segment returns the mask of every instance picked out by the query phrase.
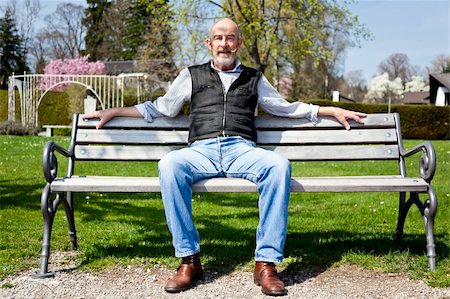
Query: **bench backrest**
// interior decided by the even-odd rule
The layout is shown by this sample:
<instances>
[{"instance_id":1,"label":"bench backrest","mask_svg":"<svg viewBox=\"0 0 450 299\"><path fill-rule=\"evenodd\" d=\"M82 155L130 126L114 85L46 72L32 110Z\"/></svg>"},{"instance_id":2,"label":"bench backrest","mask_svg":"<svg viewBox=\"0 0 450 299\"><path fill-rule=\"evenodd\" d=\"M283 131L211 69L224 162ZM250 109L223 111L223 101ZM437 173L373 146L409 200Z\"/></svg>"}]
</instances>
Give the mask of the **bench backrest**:
<instances>
[{"instance_id":1,"label":"bench backrest","mask_svg":"<svg viewBox=\"0 0 450 299\"><path fill-rule=\"evenodd\" d=\"M364 125L351 122L351 130L346 130L336 120L329 118L321 118L319 123L315 125L305 119L292 119L269 116L258 116L256 122L258 133L258 145L266 148L270 148L281 153L292 161L360 160L398 160L401 141L399 114L369 114L364 120ZM152 122L147 122L143 119L122 117L114 118L101 129L95 129L98 120L83 120L82 115L74 114L71 147L75 160L104 160L108 161L133 160L156 161L171 150L186 146L188 137L189 119L185 116L180 116L173 118L157 118Z\"/></svg>"}]
</instances>

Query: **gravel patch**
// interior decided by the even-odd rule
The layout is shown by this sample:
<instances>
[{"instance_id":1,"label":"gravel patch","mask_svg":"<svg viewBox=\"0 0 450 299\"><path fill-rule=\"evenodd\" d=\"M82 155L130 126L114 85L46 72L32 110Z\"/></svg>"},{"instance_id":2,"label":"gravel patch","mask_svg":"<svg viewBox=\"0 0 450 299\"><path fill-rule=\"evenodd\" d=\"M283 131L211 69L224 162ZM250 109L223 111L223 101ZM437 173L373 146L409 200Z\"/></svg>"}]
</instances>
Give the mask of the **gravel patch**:
<instances>
[{"instance_id":1,"label":"gravel patch","mask_svg":"<svg viewBox=\"0 0 450 299\"><path fill-rule=\"evenodd\" d=\"M166 294L163 288L166 281L174 273L174 269L168 269L156 266L152 268L138 267L117 267L105 269L94 273L77 270L71 258L65 252L65 262L58 266L52 262L52 269L57 269L55 277L46 279L37 279L30 277L37 269L30 270L4 280L0 282L0 298L10 299L41 298L51 299L55 298L96 299L125 298L129 299L146 298L171 298L176 299L187 298L196 299L219 298L227 299L236 298L272 298L261 293L260 287L254 285L251 272L243 271L237 271L227 275L206 271L204 279L200 281L190 290L177 294ZM303 271L294 275L280 274L287 287L288 295L281 298L328 298L332 299L347 298L403 298L450 299L450 288L434 288L429 286L423 281L410 279L404 274L391 274L367 270L351 265L345 265L317 273ZM53 262L56 254L52 253Z\"/></svg>"}]
</instances>

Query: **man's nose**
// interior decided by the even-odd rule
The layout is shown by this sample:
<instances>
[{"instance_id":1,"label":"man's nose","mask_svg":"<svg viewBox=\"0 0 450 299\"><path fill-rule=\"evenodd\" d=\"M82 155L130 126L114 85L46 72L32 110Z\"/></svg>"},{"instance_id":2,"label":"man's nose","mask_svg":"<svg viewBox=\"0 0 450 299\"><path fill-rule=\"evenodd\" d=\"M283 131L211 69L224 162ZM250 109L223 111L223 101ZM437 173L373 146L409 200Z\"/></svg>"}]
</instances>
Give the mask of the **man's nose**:
<instances>
[{"instance_id":1,"label":"man's nose","mask_svg":"<svg viewBox=\"0 0 450 299\"><path fill-rule=\"evenodd\" d=\"M227 43L226 39L224 36L221 40L220 38L219 45L220 46L223 48L226 47Z\"/></svg>"}]
</instances>

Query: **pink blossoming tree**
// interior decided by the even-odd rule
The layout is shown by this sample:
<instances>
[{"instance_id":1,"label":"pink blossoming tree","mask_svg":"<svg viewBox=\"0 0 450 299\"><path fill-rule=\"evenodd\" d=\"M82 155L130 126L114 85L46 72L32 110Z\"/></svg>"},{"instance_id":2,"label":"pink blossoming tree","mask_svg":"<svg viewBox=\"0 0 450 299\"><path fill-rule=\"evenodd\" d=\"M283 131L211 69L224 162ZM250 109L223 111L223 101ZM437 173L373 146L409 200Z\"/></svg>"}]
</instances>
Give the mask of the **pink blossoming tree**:
<instances>
[{"instance_id":1,"label":"pink blossoming tree","mask_svg":"<svg viewBox=\"0 0 450 299\"><path fill-rule=\"evenodd\" d=\"M47 89L60 82L74 80L77 75L101 75L105 74L106 68L105 64L101 61L93 62L88 62L89 55L73 59L58 59L50 61L44 68L44 75L41 80L39 87L43 90ZM53 88L54 90L63 91L67 86L67 84L62 84Z\"/></svg>"}]
</instances>

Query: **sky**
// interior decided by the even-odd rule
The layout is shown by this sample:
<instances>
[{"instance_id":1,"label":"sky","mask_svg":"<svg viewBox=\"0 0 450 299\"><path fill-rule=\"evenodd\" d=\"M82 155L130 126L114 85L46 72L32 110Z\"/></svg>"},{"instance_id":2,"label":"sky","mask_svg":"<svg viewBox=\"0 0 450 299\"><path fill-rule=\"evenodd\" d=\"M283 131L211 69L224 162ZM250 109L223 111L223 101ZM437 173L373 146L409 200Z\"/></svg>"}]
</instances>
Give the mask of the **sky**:
<instances>
[{"instance_id":1,"label":"sky","mask_svg":"<svg viewBox=\"0 0 450 299\"><path fill-rule=\"evenodd\" d=\"M361 47L349 49L346 56L344 73L354 70L362 70L367 81L378 73L378 65L390 55L394 53L405 53L409 58L410 64L422 68L431 65L433 59L440 54L450 55L450 0L390 0L364 0L355 2L350 8L353 14L358 15L360 23L365 24L367 28L373 35L373 40L362 41Z\"/></svg>"},{"instance_id":2,"label":"sky","mask_svg":"<svg viewBox=\"0 0 450 299\"><path fill-rule=\"evenodd\" d=\"M350 11L359 18L360 23L364 24L372 34L373 40L362 40L360 47L351 48L347 50L344 66L341 72L345 74L350 71L361 70L366 81L378 74L378 65L390 55L396 53L402 53L408 56L411 64L425 70L425 67L431 65L433 59L440 54L450 55L450 0L357 0L349 6ZM42 10L42 17L54 11L59 3L68 2L81 5L87 5L85 0L58 1L53 0L41 0ZM1 5L9 0L0 0ZM20 4L24 0L15 0Z\"/></svg>"}]
</instances>

